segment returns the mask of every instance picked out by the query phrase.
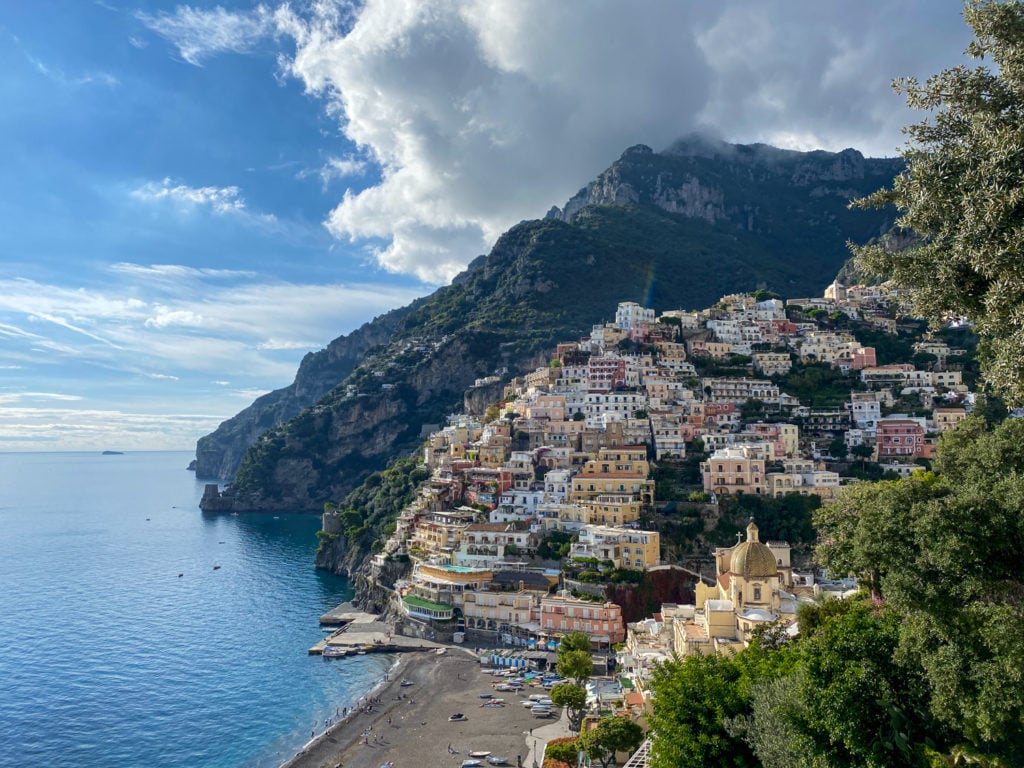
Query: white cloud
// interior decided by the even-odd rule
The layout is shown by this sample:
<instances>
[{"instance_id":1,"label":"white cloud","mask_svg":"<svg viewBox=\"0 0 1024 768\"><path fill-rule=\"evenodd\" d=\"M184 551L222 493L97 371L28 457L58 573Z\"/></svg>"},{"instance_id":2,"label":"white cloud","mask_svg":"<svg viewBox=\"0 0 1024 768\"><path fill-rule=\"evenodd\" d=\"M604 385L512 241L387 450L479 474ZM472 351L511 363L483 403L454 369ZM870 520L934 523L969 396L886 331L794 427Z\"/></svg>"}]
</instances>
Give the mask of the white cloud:
<instances>
[{"instance_id":1,"label":"white cloud","mask_svg":"<svg viewBox=\"0 0 1024 768\"><path fill-rule=\"evenodd\" d=\"M519 219L541 216L552 203L562 203L631 144L645 143L659 149L692 130L707 130L734 141L774 141L791 147L839 149L854 145L869 153L893 155L906 115L888 85L894 76L954 60L966 42L958 2L931 3L915 0L894 4L878 0L848 8L809 0L711 4L648 2L575 5L534 0L502 4L481 0L367 0L352 18L321 2L303 15L286 7L273 14L279 33L293 36L297 51L284 67L324 100L347 137L381 166L381 183L357 192L347 191L326 222L336 237L383 242L376 252L382 266L433 281L445 281ZM940 20L921 38L918 16ZM916 61L901 53L908 48L933 52ZM905 37L917 34L921 43L908 47Z\"/></svg>"},{"instance_id":2,"label":"white cloud","mask_svg":"<svg viewBox=\"0 0 1024 768\"><path fill-rule=\"evenodd\" d=\"M291 379L298 357L279 353L314 350L386 309L405 305L423 293L422 289L373 284L315 285L269 281L251 273L201 269L171 265L135 265L121 263L111 273L129 282L110 281L103 289L68 288L24 279L0 279L0 337L7 340L0 348L0 364L53 363L61 359L144 375L154 372L181 377L183 370L223 376L224 370L261 378L277 386ZM31 332L21 327L31 322Z\"/></svg>"},{"instance_id":3,"label":"white cloud","mask_svg":"<svg viewBox=\"0 0 1024 768\"><path fill-rule=\"evenodd\" d=\"M172 43L185 61L198 66L209 56L223 52L244 53L250 51L270 30L270 17L265 8L261 6L251 13L233 13L218 5L209 11L182 5L172 13L162 12L155 15L139 12L135 15L143 24Z\"/></svg>"},{"instance_id":4,"label":"white cloud","mask_svg":"<svg viewBox=\"0 0 1024 768\"><path fill-rule=\"evenodd\" d=\"M325 189L335 180L364 176L368 166L367 161L350 156L329 158L325 164L316 171ZM300 175L309 175L307 172Z\"/></svg>"},{"instance_id":5,"label":"white cloud","mask_svg":"<svg viewBox=\"0 0 1024 768\"><path fill-rule=\"evenodd\" d=\"M214 430L223 417L204 414L174 413L143 413L114 408L93 408L71 409L6 405L0 411L0 450L92 450L111 448L126 450L179 450L193 447L196 437Z\"/></svg>"},{"instance_id":6,"label":"white cloud","mask_svg":"<svg viewBox=\"0 0 1024 768\"><path fill-rule=\"evenodd\" d=\"M927 75L957 62L969 38L959 0L868 0L855 4L822 3L818 0L767 0L763 2L669 3L658 0L573 4L534 0L498 4L490 0L368 0L360 4L313 0L304 4L261 5L248 13L187 7L142 20L177 46L185 59L197 64L217 52L247 52L262 38L293 39L295 54L279 58L281 71L299 79L310 93L320 97L360 156L376 165L381 181L358 191L347 190L325 223L335 237L368 243L382 267L443 283L519 219L539 217L552 204L561 204L631 144L644 143L658 149L697 129L737 142L765 141L797 149L857 147L869 155L892 155L902 142L900 127L913 119L890 88L892 78L906 74ZM356 158L327 162L320 173L324 183L363 171Z\"/></svg>"},{"instance_id":7,"label":"white cloud","mask_svg":"<svg viewBox=\"0 0 1024 768\"><path fill-rule=\"evenodd\" d=\"M168 177L161 182L148 182L131 191L133 197L146 202L159 201L169 201L185 208L208 207L215 213L219 215L242 212L246 206L237 186L217 187L212 186L200 187L191 187L180 184L174 185Z\"/></svg>"},{"instance_id":8,"label":"white cloud","mask_svg":"<svg viewBox=\"0 0 1024 768\"><path fill-rule=\"evenodd\" d=\"M0 391L0 403L13 403L27 400L31 401L48 400L52 400L70 402L83 400L81 396L63 393L41 392L10 392Z\"/></svg>"},{"instance_id":9,"label":"white cloud","mask_svg":"<svg viewBox=\"0 0 1024 768\"><path fill-rule=\"evenodd\" d=\"M165 328L173 326L190 327L202 327L204 323L202 315L190 310L172 310L164 306L158 305L153 308L155 315L145 320L145 326L155 328Z\"/></svg>"}]
</instances>

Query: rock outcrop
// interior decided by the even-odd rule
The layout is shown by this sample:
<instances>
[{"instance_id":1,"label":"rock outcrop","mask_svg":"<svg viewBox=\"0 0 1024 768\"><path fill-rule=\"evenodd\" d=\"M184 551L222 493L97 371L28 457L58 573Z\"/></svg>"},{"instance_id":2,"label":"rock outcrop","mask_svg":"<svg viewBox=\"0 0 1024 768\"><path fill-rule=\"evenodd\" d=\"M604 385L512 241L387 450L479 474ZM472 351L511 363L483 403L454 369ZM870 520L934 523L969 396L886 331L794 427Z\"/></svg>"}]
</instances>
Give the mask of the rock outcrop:
<instances>
[{"instance_id":1,"label":"rock outcrop","mask_svg":"<svg viewBox=\"0 0 1024 768\"><path fill-rule=\"evenodd\" d=\"M292 384L262 396L236 415L220 424L217 429L197 442L195 461L189 466L200 479L229 480L233 478L247 450L262 433L296 416L306 407L316 402L352 372L369 349L387 343L402 319L415 305L379 316L349 334L335 339L323 350L307 354L302 361Z\"/></svg>"},{"instance_id":2,"label":"rock outcrop","mask_svg":"<svg viewBox=\"0 0 1024 768\"><path fill-rule=\"evenodd\" d=\"M442 424L450 413L465 409L481 413L509 375L543 364L556 342L588 335L593 325L609 320L619 301L636 301L658 310L710 305L724 294L763 287L788 295L819 295L847 259L846 241L863 242L891 228L893 211L849 211L848 200L891 183L901 161L864 159L859 153L797 153L756 145L749 147L690 141L658 154L643 146L632 147L602 175L545 220L522 222L501 236L489 255L476 258L464 273L432 295L383 316L305 358L292 385L265 396L197 443L197 475L233 480L226 492L205 499L203 509L319 512L325 503L338 501L390 461L419 447L425 426ZM493 390L475 387L476 379L499 375Z\"/></svg>"}]
</instances>

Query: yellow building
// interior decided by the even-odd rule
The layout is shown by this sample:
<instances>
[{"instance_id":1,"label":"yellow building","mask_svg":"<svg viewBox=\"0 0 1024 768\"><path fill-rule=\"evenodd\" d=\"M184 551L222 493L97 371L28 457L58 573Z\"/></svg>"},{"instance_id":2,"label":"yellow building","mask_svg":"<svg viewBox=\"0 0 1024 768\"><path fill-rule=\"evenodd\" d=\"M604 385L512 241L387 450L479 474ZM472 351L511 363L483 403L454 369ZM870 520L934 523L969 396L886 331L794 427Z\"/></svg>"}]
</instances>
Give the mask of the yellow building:
<instances>
[{"instance_id":1,"label":"yellow building","mask_svg":"<svg viewBox=\"0 0 1024 768\"><path fill-rule=\"evenodd\" d=\"M752 632L757 626L781 620L791 620L795 615L795 597L784 589L792 582L788 544L780 542L761 543L757 526L751 521L747 527L747 538L733 547L716 549L717 578L714 586L699 582L696 591L696 603L692 610L678 617L672 624L677 652L681 654L718 652L748 643Z\"/></svg>"},{"instance_id":2,"label":"yellow building","mask_svg":"<svg viewBox=\"0 0 1024 768\"><path fill-rule=\"evenodd\" d=\"M588 525L579 530L577 541L573 545L569 554L570 558L594 558L600 561L611 561L615 567L636 570L643 570L660 564L660 536L658 532L599 525Z\"/></svg>"},{"instance_id":3,"label":"yellow building","mask_svg":"<svg viewBox=\"0 0 1024 768\"><path fill-rule=\"evenodd\" d=\"M647 459L647 446L627 446L629 447L600 448L597 457L586 461L577 475L573 477L571 490L569 496L570 501L585 501L596 500L599 496L630 495L644 504L653 504L654 494L654 481L649 479L650 465Z\"/></svg>"},{"instance_id":4,"label":"yellow building","mask_svg":"<svg viewBox=\"0 0 1024 768\"><path fill-rule=\"evenodd\" d=\"M633 495L621 494L604 494L592 499L581 500L577 503L582 510L582 522L593 525L610 525L615 526L638 522L643 504Z\"/></svg>"},{"instance_id":5,"label":"yellow building","mask_svg":"<svg viewBox=\"0 0 1024 768\"><path fill-rule=\"evenodd\" d=\"M464 593L462 608L467 630L498 630L504 625L523 627L529 626L539 605L538 595L530 592L501 592L485 590Z\"/></svg>"},{"instance_id":6,"label":"yellow building","mask_svg":"<svg viewBox=\"0 0 1024 768\"><path fill-rule=\"evenodd\" d=\"M412 579L411 594L434 603L462 607L465 594L482 589L493 580L493 571L486 569L420 563L415 567Z\"/></svg>"},{"instance_id":7,"label":"yellow building","mask_svg":"<svg viewBox=\"0 0 1024 768\"><path fill-rule=\"evenodd\" d=\"M938 407L933 410L933 422L936 430L940 433L955 428L966 416L966 412L964 408L945 407Z\"/></svg>"}]
</instances>

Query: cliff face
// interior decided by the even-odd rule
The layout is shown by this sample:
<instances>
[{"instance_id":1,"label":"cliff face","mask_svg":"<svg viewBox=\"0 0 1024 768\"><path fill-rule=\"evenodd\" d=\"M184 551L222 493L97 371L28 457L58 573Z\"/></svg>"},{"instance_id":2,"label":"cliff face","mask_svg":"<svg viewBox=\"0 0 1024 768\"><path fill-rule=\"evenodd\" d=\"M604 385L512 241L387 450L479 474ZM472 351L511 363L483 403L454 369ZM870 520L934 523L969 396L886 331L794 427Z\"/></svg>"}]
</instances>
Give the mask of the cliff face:
<instances>
[{"instance_id":1,"label":"cliff face","mask_svg":"<svg viewBox=\"0 0 1024 768\"><path fill-rule=\"evenodd\" d=\"M901 159L867 159L853 148L837 153L819 151L806 153L779 149L765 145L740 146L694 137L679 142L660 155L643 145L632 146L615 163L570 199L562 209L555 208L547 215L567 222L588 206L648 204L683 216L750 232L769 231L785 225L785 218L812 205L827 217L839 219L848 200L888 184L904 165Z\"/></svg>"},{"instance_id":2,"label":"cliff face","mask_svg":"<svg viewBox=\"0 0 1024 768\"><path fill-rule=\"evenodd\" d=\"M247 450L263 432L295 417L306 407L316 402L352 372L368 349L387 342L403 317L412 307L407 307L379 317L347 335L334 340L324 349L305 356L291 385L262 396L236 415L220 424L214 432L197 441L195 469L198 478L229 480L233 478Z\"/></svg>"},{"instance_id":3,"label":"cliff face","mask_svg":"<svg viewBox=\"0 0 1024 768\"><path fill-rule=\"evenodd\" d=\"M225 495L207 500L210 509L320 512L325 502L337 502L390 460L418 448L424 425L442 424L448 414L466 408L480 414L501 386L484 391L472 387L476 378L519 372L543 363L557 341L580 337L611 317L619 301L635 301L657 310L708 306L728 292L766 288L788 295L819 295L848 257L846 241L864 242L891 227L892 211L847 211L848 199L890 183L899 161L863 159L857 152L806 153L719 144L682 144L663 154L635 146L588 187L544 220L522 222L501 236L489 255L477 258L453 283L401 310L387 314L305 359L292 385L262 398L197 445L197 474L208 477L235 477Z\"/></svg>"}]
</instances>

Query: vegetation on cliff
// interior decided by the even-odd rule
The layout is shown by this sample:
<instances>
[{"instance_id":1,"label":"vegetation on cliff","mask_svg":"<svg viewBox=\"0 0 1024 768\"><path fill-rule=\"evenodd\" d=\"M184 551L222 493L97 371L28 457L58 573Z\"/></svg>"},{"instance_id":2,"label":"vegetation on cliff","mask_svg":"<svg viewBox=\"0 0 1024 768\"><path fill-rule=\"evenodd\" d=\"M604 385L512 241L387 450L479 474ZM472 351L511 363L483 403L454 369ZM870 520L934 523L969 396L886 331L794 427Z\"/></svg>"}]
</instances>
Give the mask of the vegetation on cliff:
<instances>
[{"instance_id":1,"label":"vegetation on cliff","mask_svg":"<svg viewBox=\"0 0 1024 768\"><path fill-rule=\"evenodd\" d=\"M555 342L586 335L618 302L633 300L658 310L707 306L727 292L765 287L787 294L819 294L846 258L846 239L862 241L889 227L888 212L847 212L849 198L869 192L899 169L891 160L866 160L857 154L783 153L785 172L778 172L762 150L735 153L727 159L685 158L678 154L628 152L611 168L642 193L630 204L587 204L560 218L523 222L502 235L488 256L478 258L450 285L386 318L390 329L370 345L370 329L362 330L357 365L331 388L318 394L289 420L275 425L273 416L248 415L267 430L253 440L230 489L234 508L314 511L354 490L367 475L417 447L424 425L442 423L447 414L462 409L464 395L477 379L503 370L520 371L539 363ZM723 199L723 215L708 220L646 191L698 183Z\"/></svg>"}]
</instances>

